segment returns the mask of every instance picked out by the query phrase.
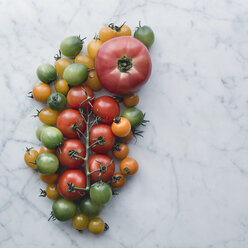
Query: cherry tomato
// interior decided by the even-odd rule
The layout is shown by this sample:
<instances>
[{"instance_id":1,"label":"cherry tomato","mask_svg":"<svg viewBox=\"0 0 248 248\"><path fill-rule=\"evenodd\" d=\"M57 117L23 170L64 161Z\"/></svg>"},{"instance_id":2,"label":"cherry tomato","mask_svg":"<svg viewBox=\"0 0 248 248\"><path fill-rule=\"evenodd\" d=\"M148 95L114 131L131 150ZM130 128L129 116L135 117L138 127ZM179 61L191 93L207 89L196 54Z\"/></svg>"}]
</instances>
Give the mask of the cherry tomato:
<instances>
[{"instance_id":1,"label":"cherry tomato","mask_svg":"<svg viewBox=\"0 0 248 248\"><path fill-rule=\"evenodd\" d=\"M50 109L51 108L45 108L41 110L38 115L41 122L43 122L43 123L48 125L52 125L56 124L56 123L59 113L58 111Z\"/></svg>"},{"instance_id":2,"label":"cherry tomato","mask_svg":"<svg viewBox=\"0 0 248 248\"><path fill-rule=\"evenodd\" d=\"M47 127L51 127L48 125L44 124L42 125L36 129L36 136L38 140L41 140L41 134L43 130Z\"/></svg>"},{"instance_id":3,"label":"cherry tomato","mask_svg":"<svg viewBox=\"0 0 248 248\"><path fill-rule=\"evenodd\" d=\"M105 172L101 172L101 180L105 182L111 179L113 175L115 170L115 166L114 162L109 156L98 154L94 155L92 155L89 159L89 171L92 172L99 169L101 164L101 166L105 166ZM98 177L100 172L98 171L96 172L91 174L90 177L90 178L92 182L96 182L99 181L99 177Z\"/></svg>"},{"instance_id":4,"label":"cherry tomato","mask_svg":"<svg viewBox=\"0 0 248 248\"><path fill-rule=\"evenodd\" d=\"M120 113L120 108L118 103L113 97L107 96L103 96L99 97L95 100L93 105L93 109L92 109L95 116L97 116L101 117L101 122L106 124L110 124L113 122L114 118L118 116Z\"/></svg>"},{"instance_id":5,"label":"cherry tomato","mask_svg":"<svg viewBox=\"0 0 248 248\"><path fill-rule=\"evenodd\" d=\"M134 93L127 95L123 96L123 104L127 107L132 107L136 106L139 102L139 96L135 93Z\"/></svg>"},{"instance_id":6,"label":"cherry tomato","mask_svg":"<svg viewBox=\"0 0 248 248\"><path fill-rule=\"evenodd\" d=\"M69 57L73 58L77 55L79 54L82 49L84 41L84 39L82 39L78 36L68 36L70 37L66 37L61 43L60 46L60 50L63 55Z\"/></svg>"},{"instance_id":7,"label":"cherry tomato","mask_svg":"<svg viewBox=\"0 0 248 248\"><path fill-rule=\"evenodd\" d=\"M84 158L85 156L85 147L83 143L80 140L76 139L68 139L64 141L63 145L59 148L57 150L57 156L60 162L63 166L71 169L75 169L80 167L84 162L85 161L77 156L79 156Z\"/></svg>"},{"instance_id":8,"label":"cherry tomato","mask_svg":"<svg viewBox=\"0 0 248 248\"><path fill-rule=\"evenodd\" d=\"M75 192L68 191L68 187L69 187L67 183L71 183L75 185L75 187L80 188L85 188L86 186L86 177L84 173L80 170L76 169L71 169L73 170L68 169L70 170L66 170L62 175L60 175L57 186L59 191L60 195L67 199L74 200L81 198L85 193L83 190L75 190Z\"/></svg>"},{"instance_id":9,"label":"cherry tomato","mask_svg":"<svg viewBox=\"0 0 248 248\"><path fill-rule=\"evenodd\" d=\"M56 184L49 184L46 188L46 195L49 199L54 200L56 200L59 196L59 194Z\"/></svg>"},{"instance_id":10,"label":"cherry tomato","mask_svg":"<svg viewBox=\"0 0 248 248\"><path fill-rule=\"evenodd\" d=\"M148 26L141 26L139 22L139 27L137 29L134 34L134 37L139 40L148 48L153 44L155 38L154 37L154 33L152 29Z\"/></svg>"},{"instance_id":11,"label":"cherry tomato","mask_svg":"<svg viewBox=\"0 0 248 248\"><path fill-rule=\"evenodd\" d=\"M125 176L119 173L115 173L112 178L112 181L111 186L114 188L120 188L124 186L126 182L126 180Z\"/></svg>"},{"instance_id":12,"label":"cherry tomato","mask_svg":"<svg viewBox=\"0 0 248 248\"><path fill-rule=\"evenodd\" d=\"M97 217L92 219L91 219L88 225L88 228L91 233L95 234L99 234L103 232L104 230L104 226L105 226L104 222L101 218Z\"/></svg>"},{"instance_id":13,"label":"cherry tomato","mask_svg":"<svg viewBox=\"0 0 248 248\"><path fill-rule=\"evenodd\" d=\"M55 174L47 175L40 174L40 179L44 182L48 184L52 184L56 183L58 178L58 174L56 172Z\"/></svg>"},{"instance_id":14,"label":"cherry tomato","mask_svg":"<svg viewBox=\"0 0 248 248\"><path fill-rule=\"evenodd\" d=\"M88 48L87 46L88 53L91 58L95 59L99 49L103 43L101 40L97 39L95 39L91 40L88 44Z\"/></svg>"},{"instance_id":15,"label":"cherry tomato","mask_svg":"<svg viewBox=\"0 0 248 248\"><path fill-rule=\"evenodd\" d=\"M114 145L114 148L112 152L115 158L122 160L127 157L128 153L129 153L129 149L127 145L123 143L118 143Z\"/></svg>"},{"instance_id":16,"label":"cherry tomato","mask_svg":"<svg viewBox=\"0 0 248 248\"><path fill-rule=\"evenodd\" d=\"M74 62L75 63L80 63L86 66L87 66L88 69L90 69L94 68L94 60L88 55L84 54L80 54L76 56Z\"/></svg>"},{"instance_id":17,"label":"cherry tomato","mask_svg":"<svg viewBox=\"0 0 248 248\"><path fill-rule=\"evenodd\" d=\"M99 37L102 42L104 42L111 39L115 37L116 33L113 29L107 26L106 27L102 27L99 32Z\"/></svg>"},{"instance_id":18,"label":"cherry tomato","mask_svg":"<svg viewBox=\"0 0 248 248\"><path fill-rule=\"evenodd\" d=\"M50 86L46 84L41 82L41 83L36 84L33 88L32 93L34 99L40 102L46 102L48 98L51 94L52 92Z\"/></svg>"},{"instance_id":19,"label":"cherry tomato","mask_svg":"<svg viewBox=\"0 0 248 248\"><path fill-rule=\"evenodd\" d=\"M44 146L50 149L54 149L61 145L63 142L63 135L59 129L54 127L47 127L42 131L41 136L41 141Z\"/></svg>"},{"instance_id":20,"label":"cherry tomato","mask_svg":"<svg viewBox=\"0 0 248 248\"><path fill-rule=\"evenodd\" d=\"M46 152L56 154L56 150L54 149L50 149L44 146L42 146L39 151L39 155Z\"/></svg>"},{"instance_id":21,"label":"cherry tomato","mask_svg":"<svg viewBox=\"0 0 248 248\"><path fill-rule=\"evenodd\" d=\"M59 166L59 162L57 158L54 154L50 153L43 153L37 157L36 161L36 165L38 172L42 173L40 174L49 175L53 174L58 170Z\"/></svg>"},{"instance_id":22,"label":"cherry tomato","mask_svg":"<svg viewBox=\"0 0 248 248\"><path fill-rule=\"evenodd\" d=\"M56 92L58 92L64 95L66 95L68 93L69 89L69 87L67 83L64 79L58 79L55 84L55 88Z\"/></svg>"},{"instance_id":23,"label":"cherry tomato","mask_svg":"<svg viewBox=\"0 0 248 248\"><path fill-rule=\"evenodd\" d=\"M127 118L130 122L132 128L134 128L140 125L144 122L144 118L145 114L142 111L135 107L130 107L132 108L127 108L122 114L123 117Z\"/></svg>"},{"instance_id":24,"label":"cherry tomato","mask_svg":"<svg viewBox=\"0 0 248 248\"><path fill-rule=\"evenodd\" d=\"M89 193L90 194L90 198L92 202L99 205L103 205L110 201L112 197L112 190L108 183L102 182L98 182L91 185Z\"/></svg>"},{"instance_id":25,"label":"cherry tomato","mask_svg":"<svg viewBox=\"0 0 248 248\"><path fill-rule=\"evenodd\" d=\"M79 230L83 230L87 228L89 221L88 217L85 215L81 213L76 214L72 219L72 222L75 229Z\"/></svg>"},{"instance_id":26,"label":"cherry tomato","mask_svg":"<svg viewBox=\"0 0 248 248\"><path fill-rule=\"evenodd\" d=\"M136 39L130 36L122 36L110 40L102 45L99 50L96 57L95 62L95 69L100 82L104 88L112 93L117 94L123 95L132 93L137 91L140 87L146 83L150 76L151 72L152 65L150 56L148 51L144 44Z\"/></svg>"},{"instance_id":27,"label":"cherry tomato","mask_svg":"<svg viewBox=\"0 0 248 248\"><path fill-rule=\"evenodd\" d=\"M102 86L99 80L95 71L94 69L94 71L90 71L88 75L88 80L87 78L86 84L91 90L96 91L100 90L102 87Z\"/></svg>"},{"instance_id":28,"label":"cherry tomato","mask_svg":"<svg viewBox=\"0 0 248 248\"><path fill-rule=\"evenodd\" d=\"M59 58L59 56L55 64L55 66L56 72L60 75L58 76L63 77L63 73L66 67L72 63L71 61L65 58Z\"/></svg>"},{"instance_id":29,"label":"cherry tomato","mask_svg":"<svg viewBox=\"0 0 248 248\"><path fill-rule=\"evenodd\" d=\"M94 95L92 91L89 87L85 86L75 86L70 89L67 95L67 102L70 107L76 109L80 108L87 109L87 102L88 101L84 102L87 98L87 96L89 96L93 99L91 101L90 99L90 103L93 104L94 100L93 100ZM83 102L85 103L82 103Z\"/></svg>"},{"instance_id":30,"label":"cherry tomato","mask_svg":"<svg viewBox=\"0 0 248 248\"><path fill-rule=\"evenodd\" d=\"M65 95L62 95L64 94L57 92L52 93L48 98L47 103L47 104L52 110L56 110L59 111L63 110L66 106L66 99Z\"/></svg>"},{"instance_id":31,"label":"cherry tomato","mask_svg":"<svg viewBox=\"0 0 248 248\"><path fill-rule=\"evenodd\" d=\"M125 158L125 159L121 161L120 166L120 170L123 175L128 176L132 175L136 173L138 169L138 164L136 160L132 158Z\"/></svg>"},{"instance_id":32,"label":"cherry tomato","mask_svg":"<svg viewBox=\"0 0 248 248\"><path fill-rule=\"evenodd\" d=\"M32 149L33 148L26 148L26 151L24 157L25 162L30 168L35 169L36 167L36 160L38 156L39 155L37 151Z\"/></svg>"},{"instance_id":33,"label":"cherry tomato","mask_svg":"<svg viewBox=\"0 0 248 248\"><path fill-rule=\"evenodd\" d=\"M113 134L119 137L124 137L128 135L131 129L131 125L128 119L123 117L118 117L116 118L115 118L113 123L112 123L111 127Z\"/></svg>"},{"instance_id":34,"label":"cherry tomato","mask_svg":"<svg viewBox=\"0 0 248 248\"><path fill-rule=\"evenodd\" d=\"M56 70L55 70L54 66L50 65L52 64L45 63L43 64L42 64L38 67L36 72L38 77L39 78L41 82L46 83L51 83L52 81L56 80L57 76Z\"/></svg>"},{"instance_id":35,"label":"cherry tomato","mask_svg":"<svg viewBox=\"0 0 248 248\"><path fill-rule=\"evenodd\" d=\"M125 36L131 36L131 29L126 25L122 25L120 28L116 29L116 33L115 35L116 37Z\"/></svg>"},{"instance_id":36,"label":"cherry tomato","mask_svg":"<svg viewBox=\"0 0 248 248\"><path fill-rule=\"evenodd\" d=\"M84 214L89 217L93 217L97 216L101 212L102 208L103 207L97 204L93 203L89 197L84 197L80 202L79 207L81 212Z\"/></svg>"},{"instance_id":37,"label":"cherry tomato","mask_svg":"<svg viewBox=\"0 0 248 248\"><path fill-rule=\"evenodd\" d=\"M86 127L86 124L81 115L79 111L74 109L67 109L65 110L59 114L57 121L57 128L63 133L64 137L69 138L77 138L81 136L85 131Z\"/></svg>"},{"instance_id":38,"label":"cherry tomato","mask_svg":"<svg viewBox=\"0 0 248 248\"><path fill-rule=\"evenodd\" d=\"M129 143L133 138L133 133L131 129L129 133L127 136L120 138L120 142L128 144L126 143Z\"/></svg>"},{"instance_id":39,"label":"cherry tomato","mask_svg":"<svg viewBox=\"0 0 248 248\"><path fill-rule=\"evenodd\" d=\"M115 142L115 137L112 132L111 129L111 127L105 124L97 124L99 125L94 125L91 129L89 135L90 145L98 141L101 141L90 149L96 153L98 153L102 154L106 153L111 150Z\"/></svg>"}]
</instances>

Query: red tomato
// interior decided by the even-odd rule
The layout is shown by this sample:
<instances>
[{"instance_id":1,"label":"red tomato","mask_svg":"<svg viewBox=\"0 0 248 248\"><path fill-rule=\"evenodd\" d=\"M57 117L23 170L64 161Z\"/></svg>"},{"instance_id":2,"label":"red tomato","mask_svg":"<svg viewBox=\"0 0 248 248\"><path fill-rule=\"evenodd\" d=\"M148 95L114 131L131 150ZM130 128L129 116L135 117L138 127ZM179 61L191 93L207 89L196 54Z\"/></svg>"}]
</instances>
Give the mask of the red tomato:
<instances>
[{"instance_id":1,"label":"red tomato","mask_svg":"<svg viewBox=\"0 0 248 248\"><path fill-rule=\"evenodd\" d=\"M115 137L112 132L111 127L105 124L99 124L93 126L90 131L89 136L90 145L95 142L99 138L103 138L104 140L102 145L98 144L97 144L91 148L93 152L94 151L96 153L104 154L111 150L115 143Z\"/></svg>"},{"instance_id":2,"label":"red tomato","mask_svg":"<svg viewBox=\"0 0 248 248\"><path fill-rule=\"evenodd\" d=\"M86 151L84 144L79 140L77 139L67 139L69 140L65 140L63 144L60 148L58 148L56 153L60 163L65 167L72 169L75 169L80 167L84 162L84 160L77 157L73 158L74 157L70 157L69 152L73 153L73 150L75 150L75 156L85 157Z\"/></svg>"},{"instance_id":3,"label":"red tomato","mask_svg":"<svg viewBox=\"0 0 248 248\"><path fill-rule=\"evenodd\" d=\"M79 111L72 109L67 109L62 112L59 115L57 119L57 128L63 133L64 137L69 138L77 138L83 134L80 133L84 133L86 128L86 125Z\"/></svg>"},{"instance_id":4,"label":"red tomato","mask_svg":"<svg viewBox=\"0 0 248 248\"><path fill-rule=\"evenodd\" d=\"M87 107L87 102L86 102L82 104L82 102L86 100L88 95L89 96L92 98L94 97L94 95L91 89L87 86L73 86L69 91L67 95L67 101L68 105L72 108L77 109L80 107L84 108L85 110ZM92 100L94 99L90 100L90 103L93 104L94 100Z\"/></svg>"},{"instance_id":5,"label":"red tomato","mask_svg":"<svg viewBox=\"0 0 248 248\"><path fill-rule=\"evenodd\" d=\"M138 40L130 36L123 36L108 40L101 46L97 54L95 61L95 69L97 73L98 78L105 89L115 94L129 94L134 92L138 90L142 85L146 83L151 73L152 64L149 53L145 45Z\"/></svg>"},{"instance_id":6,"label":"red tomato","mask_svg":"<svg viewBox=\"0 0 248 248\"><path fill-rule=\"evenodd\" d=\"M81 188L85 188L86 186L86 177L84 173L80 170L66 170L59 178L57 186L59 192L62 197L73 200L81 198L84 194L85 192L81 190L76 190L75 192L71 192L67 191L68 187L68 186L67 182L75 185L75 187Z\"/></svg>"},{"instance_id":7,"label":"red tomato","mask_svg":"<svg viewBox=\"0 0 248 248\"><path fill-rule=\"evenodd\" d=\"M113 97L107 96L103 96L99 97L94 101L93 108L94 115L97 116L101 117L101 122L106 124L110 124L112 123L114 118L118 116L120 113L120 108L118 103Z\"/></svg>"},{"instance_id":8,"label":"red tomato","mask_svg":"<svg viewBox=\"0 0 248 248\"><path fill-rule=\"evenodd\" d=\"M101 175L102 181L107 182L105 181L111 180L115 170L115 166L114 162L109 156L97 154L96 155L92 155L89 159L89 171L91 172L100 168L100 163L107 167L105 172L102 172ZM99 181L98 176L100 172L96 172L90 175L90 178L92 182L96 182ZM108 167L106 166L111 165Z\"/></svg>"}]
</instances>

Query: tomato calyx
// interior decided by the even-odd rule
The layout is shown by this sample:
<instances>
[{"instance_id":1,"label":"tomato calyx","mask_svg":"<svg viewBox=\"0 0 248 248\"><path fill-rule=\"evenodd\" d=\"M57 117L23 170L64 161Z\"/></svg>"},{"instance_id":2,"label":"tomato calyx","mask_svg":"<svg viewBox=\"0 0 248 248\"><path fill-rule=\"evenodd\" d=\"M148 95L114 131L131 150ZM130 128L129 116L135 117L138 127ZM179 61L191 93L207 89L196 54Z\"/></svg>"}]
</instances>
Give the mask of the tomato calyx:
<instances>
[{"instance_id":1,"label":"tomato calyx","mask_svg":"<svg viewBox=\"0 0 248 248\"><path fill-rule=\"evenodd\" d=\"M132 67L133 66L132 64L132 60L131 58L127 58L126 56L121 57L123 58L119 58L117 62L118 68L120 71L121 72L127 73Z\"/></svg>"},{"instance_id":2,"label":"tomato calyx","mask_svg":"<svg viewBox=\"0 0 248 248\"><path fill-rule=\"evenodd\" d=\"M44 190L40 188L40 193L39 197L46 197L47 193L46 195L46 190Z\"/></svg>"},{"instance_id":3,"label":"tomato calyx","mask_svg":"<svg viewBox=\"0 0 248 248\"><path fill-rule=\"evenodd\" d=\"M80 35L78 37L82 44L84 44L84 40L88 38L87 37L81 38Z\"/></svg>"},{"instance_id":4,"label":"tomato calyx","mask_svg":"<svg viewBox=\"0 0 248 248\"><path fill-rule=\"evenodd\" d=\"M92 141L96 141L90 145L89 148L95 147L97 145L102 145L107 142L105 141L104 137L100 136L97 137L97 138L90 140Z\"/></svg>"},{"instance_id":5,"label":"tomato calyx","mask_svg":"<svg viewBox=\"0 0 248 248\"><path fill-rule=\"evenodd\" d=\"M117 124L120 123L121 119L121 117L117 116L119 117L115 117L113 121L115 121L113 122Z\"/></svg>"},{"instance_id":6,"label":"tomato calyx","mask_svg":"<svg viewBox=\"0 0 248 248\"><path fill-rule=\"evenodd\" d=\"M113 176L112 178L112 182L116 182L120 180L122 177L123 176Z\"/></svg>"},{"instance_id":7,"label":"tomato calyx","mask_svg":"<svg viewBox=\"0 0 248 248\"><path fill-rule=\"evenodd\" d=\"M86 124L86 121L84 117L82 119L80 123L78 123L80 119L80 117L78 117L77 121L71 126L72 130L74 130L78 133L79 137L81 135L85 137L84 133L80 130L80 128L82 125L82 124L84 120ZM82 117L82 112L81 115Z\"/></svg>"},{"instance_id":8,"label":"tomato calyx","mask_svg":"<svg viewBox=\"0 0 248 248\"><path fill-rule=\"evenodd\" d=\"M74 193L78 190L83 191L81 190L86 191L90 190L89 189L89 188L87 185L86 188L81 188L74 186L76 185L70 182L67 182L68 187L66 191L66 192L70 192Z\"/></svg>"},{"instance_id":9,"label":"tomato calyx","mask_svg":"<svg viewBox=\"0 0 248 248\"><path fill-rule=\"evenodd\" d=\"M104 231L107 231L109 229L109 225L106 223L104 223Z\"/></svg>"},{"instance_id":10,"label":"tomato calyx","mask_svg":"<svg viewBox=\"0 0 248 248\"><path fill-rule=\"evenodd\" d=\"M109 27L113 30L119 32L124 25L125 25L126 21L120 26L118 26L113 23L111 23L107 26Z\"/></svg>"},{"instance_id":11,"label":"tomato calyx","mask_svg":"<svg viewBox=\"0 0 248 248\"><path fill-rule=\"evenodd\" d=\"M57 219L54 214L53 211L51 211L50 216L48 219L48 221L52 220L53 221L57 220Z\"/></svg>"},{"instance_id":12,"label":"tomato calyx","mask_svg":"<svg viewBox=\"0 0 248 248\"><path fill-rule=\"evenodd\" d=\"M121 150L120 145L120 143L115 143L113 147L114 150L120 151Z\"/></svg>"},{"instance_id":13,"label":"tomato calyx","mask_svg":"<svg viewBox=\"0 0 248 248\"><path fill-rule=\"evenodd\" d=\"M125 167L124 170L128 175L130 173L130 169L127 167Z\"/></svg>"},{"instance_id":14,"label":"tomato calyx","mask_svg":"<svg viewBox=\"0 0 248 248\"><path fill-rule=\"evenodd\" d=\"M74 149L73 150L69 150L68 153L69 157L72 158L77 159L75 160L81 159L85 160L87 159L78 155L78 154L82 153Z\"/></svg>"},{"instance_id":15,"label":"tomato calyx","mask_svg":"<svg viewBox=\"0 0 248 248\"><path fill-rule=\"evenodd\" d=\"M40 110L36 109L37 113L37 114L31 116L35 118L38 117L39 117L39 115L42 110Z\"/></svg>"},{"instance_id":16,"label":"tomato calyx","mask_svg":"<svg viewBox=\"0 0 248 248\"><path fill-rule=\"evenodd\" d=\"M31 91L27 93L27 97L32 98L34 98L32 91Z\"/></svg>"},{"instance_id":17,"label":"tomato calyx","mask_svg":"<svg viewBox=\"0 0 248 248\"><path fill-rule=\"evenodd\" d=\"M59 49L59 53L54 56L55 61L59 60L59 58L60 60L62 56L61 55L61 51Z\"/></svg>"},{"instance_id":18,"label":"tomato calyx","mask_svg":"<svg viewBox=\"0 0 248 248\"><path fill-rule=\"evenodd\" d=\"M29 155L30 153L29 152L34 148L32 147L28 147L30 148L26 147L26 151Z\"/></svg>"}]
</instances>

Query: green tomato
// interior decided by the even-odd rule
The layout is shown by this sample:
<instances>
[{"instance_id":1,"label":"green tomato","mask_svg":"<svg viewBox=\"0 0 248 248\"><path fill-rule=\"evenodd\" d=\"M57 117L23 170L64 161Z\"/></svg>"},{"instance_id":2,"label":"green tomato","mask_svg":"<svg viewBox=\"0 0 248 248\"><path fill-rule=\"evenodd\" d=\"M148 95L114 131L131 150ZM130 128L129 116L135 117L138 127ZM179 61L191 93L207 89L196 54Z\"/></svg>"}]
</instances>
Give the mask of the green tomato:
<instances>
[{"instance_id":1,"label":"green tomato","mask_svg":"<svg viewBox=\"0 0 248 248\"><path fill-rule=\"evenodd\" d=\"M51 153L46 152L39 155L36 160L36 166L38 171L42 174L46 175L50 175L54 173L58 170L59 165L59 161L56 155L55 155Z\"/></svg>"},{"instance_id":2,"label":"green tomato","mask_svg":"<svg viewBox=\"0 0 248 248\"><path fill-rule=\"evenodd\" d=\"M105 204L110 201L110 200L112 196L112 190L110 186L107 183L103 182L97 182L92 185L90 189L90 198L92 202L98 205L102 205Z\"/></svg>"},{"instance_id":3,"label":"green tomato","mask_svg":"<svg viewBox=\"0 0 248 248\"><path fill-rule=\"evenodd\" d=\"M96 204L92 202L90 198L87 197L83 199L80 203L79 208L80 206L80 211L84 214L89 217L94 217L98 215L101 211L102 207L101 206Z\"/></svg>"},{"instance_id":4,"label":"green tomato","mask_svg":"<svg viewBox=\"0 0 248 248\"><path fill-rule=\"evenodd\" d=\"M59 111L63 110L66 106L66 97L62 94L58 92L54 92L56 93L52 93L48 98L47 103L48 105L51 109Z\"/></svg>"},{"instance_id":5,"label":"green tomato","mask_svg":"<svg viewBox=\"0 0 248 248\"><path fill-rule=\"evenodd\" d=\"M56 80L57 76L56 70L55 70L54 66L50 65L52 64L45 63L43 64L38 67L36 72L38 77L40 80L41 81L45 83L50 83L55 80Z\"/></svg>"},{"instance_id":6,"label":"green tomato","mask_svg":"<svg viewBox=\"0 0 248 248\"><path fill-rule=\"evenodd\" d=\"M50 149L54 149L58 147L58 146L62 144L63 140L63 135L59 129L54 127L46 127L42 132L40 137L41 141L45 147L46 147Z\"/></svg>"},{"instance_id":7,"label":"green tomato","mask_svg":"<svg viewBox=\"0 0 248 248\"><path fill-rule=\"evenodd\" d=\"M36 136L38 140L41 140L41 134L43 130L47 127L51 127L50 126L45 124L41 126L36 129Z\"/></svg>"},{"instance_id":8,"label":"green tomato","mask_svg":"<svg viewBox=\"0 0 248 248\"><path fill-rule=\"evenodd\" d=\"M53 204L52 208L54 216L60 221L66 221L72 218L73 218L76 213L77 208L75 203L73 201L62 198L56 200Z\"/></svg>"},{"instance_id":9,"label":"green tomato","mask_svg":"<svg viewBox=\"0 0 248 248\"><path fill-rule=\"evenodd\" d=\"M154 40L155 39L153 30L148 26L139 26L135 32L134 35L135 38L139 40L148 48L153 44Z\"/></svg>"},{"instance_id":10,"label":"green tomato","mask_svg":"<svg viewBox=\"0 0 248 248\"><path fill-rule=\"evenodd\" d=\"M142 111L135 107L130 107L132 108L127 108L122 114L123 117L127 118L130 122L132 128L134 128L138 126L143 122L144 118L144 113Z\"/></svg>"},{"instance_id":11,"label":"green tomato","mask_svg":"<svg viewBox=\"0 0 248 248\"><path fill-rule=\"evenodd\" d=\"M72 86L76 86L81 84L87 80L88 76L88 71L86 66L81 64L82 63L74 63L66 67L65 71L64 69L63 77L66 82L70 85Z\"/></svg>"},{"instance_id":12,"label":"green tomato","mask_svg":"<svg viewBox=\"0 0 248 248\"><path fill-rule=\"evenodd\" d=\"M75 56L79 54L82 49L83 44L83 40L81 40L79 36L71 36L66 38L61 42L60 47L60 49L61 53L65 56L74 58Z\"/></svg>"}]
</instances>

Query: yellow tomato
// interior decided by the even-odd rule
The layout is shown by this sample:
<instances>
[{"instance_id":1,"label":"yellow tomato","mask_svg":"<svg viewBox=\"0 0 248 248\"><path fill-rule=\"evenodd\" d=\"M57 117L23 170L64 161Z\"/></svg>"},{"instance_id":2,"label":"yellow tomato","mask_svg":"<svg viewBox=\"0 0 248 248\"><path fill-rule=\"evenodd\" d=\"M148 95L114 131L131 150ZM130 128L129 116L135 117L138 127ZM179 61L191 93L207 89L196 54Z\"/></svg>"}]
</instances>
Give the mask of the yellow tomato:
<instances>
[{"instance_id":1,"label":"yellow tomato","mask_svg":"<svg viewBox=\"0 0 248 248\"><path fill-rule=\"evenodd\" d=\"M88 228L91 233L98 234L102 233L104 230L104 226L105 226L104 222L101 218L97 217L92 219L91 219L89 223Z\"/></svg>"},{"instance_id":2,"label":"yellow tomato","mask_svg":"<svg viewBox=\"0 0 248 248\"><path fill-rule=\"evenodd\" d=\"M57 185L55 184L49 184L46 189L46 194L48 198L52 200L56 200L59 196L59 192L57 188Z\"/></svg>"},{"instance_id":3,"label":"yellow tomato","mask_svg":"<svg viewBox=\"0 0 248 248\"><path fill-rule=\"evenodd\" d=\"M48 184L52 184L56 183L58 178L58 174L54 173L56 174L46 175L40 174L40 179L44 182Z\"/></svg>"},{"instance_id":4,"label":"yellow tomato","mask_svg":"<svg viewBox=\"0 0 248 248\"><path fill-rule=\"evenodd\" d=\"M72 63L71 61L65 58L59 58L56 62L55 67L56 71L59 75L59 76L63 77L63 73L66 67Z\"/></svg>"},{"instance_id":5,"label":"yellow tomato","mask_svg":"<svg viewBox=\"0 0 248 248\"><path fill-rule=\"evenodd\" d=\"M76 214L72 219L72 222L75 229L80 230L85 230L83 229L87 228L89 221L88 217L85 215L81 213Z\"/></svg>"},{"instance_id":6,"label":"yellow tomato","mask_svg":"<svg viewBox=\"0 0 248 248\"><path fill-rule=\"evenodd\" d=\"M94 68L94 60L88 55L84 54L80 54L78 55L77 55L74 62L76 63L80 63L86 66L87 66L88 69L90 69Z\"/></svg>"},{"instance_id":7,"label":"yellow tomato","mask_svg":"<svg viewBox=\"0 0 248 248\"><path fill-rule=\"evenodd\" d=\"M56 124L59 113L58 111L53 110L49 108L45 108L41 110L38 115L41 122L43 122L43 123L48 125L52 125Z\"/></svg>"},{"instance_id":8,"label":"yellow tomato","mask_svg":"<svg viewBox=\"0 0 248 248\"><path fill-rule=\"evenodd\" d=\"M100 47L103 43L101 40L98 39L94 39L90 41L87 48L89 56L94 59L95 59L98 51Z\"/></svg>"},{"instance_id":9,"label":"yellow tomato","mask_svg":"<svg viewBox=\"0 0 248 248\"><path fill-rule=\"evenodd\" d=\"M106 27L102 27L99 32L99 37L102 42L104 42L111 39L115 37L116 33L113 29L107 26Z\"/></svg>"},{"instance_id":10,"label":"yellow tomato","mask_svg":"<svg viewBox=\"0 0 248 248\"><path fill-rule=\"evenodd\" d=\"M66 95L68 93L69 89L68 83L63 79L59 79L56 81L55 88L56 92L62 93L62 94Z\"/></svg>"},{"instance_id":11,"label":"yellow tomato","mask_svg":"<svg viewBox=\"0 0 248 248\"><path fill-rule=\"evenodd\" d=\"M131 30L127 25L123 25L119 28L116 28L116 37L125 36L131 36Z\"/></svg>"},{"instance_id":12,"label":"yellow tomato","mask_svg":"<svg viewBox=\"0 0 248 248\"><path fill-rule=\"evenodd\" d=\"M38 152L37 151L32 149L33 148L26 148L26 151L24 157L25 162L30 168L34 169L36 168L36 164L35 164L37 156L38 156Z\"/></svg>"}]
</instances>

